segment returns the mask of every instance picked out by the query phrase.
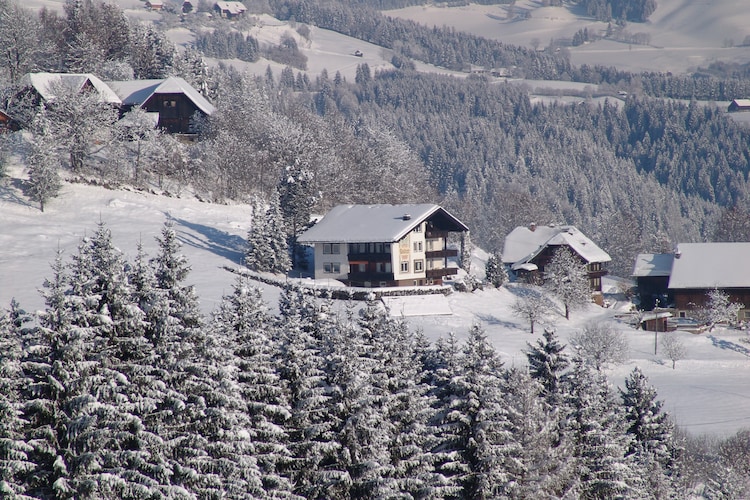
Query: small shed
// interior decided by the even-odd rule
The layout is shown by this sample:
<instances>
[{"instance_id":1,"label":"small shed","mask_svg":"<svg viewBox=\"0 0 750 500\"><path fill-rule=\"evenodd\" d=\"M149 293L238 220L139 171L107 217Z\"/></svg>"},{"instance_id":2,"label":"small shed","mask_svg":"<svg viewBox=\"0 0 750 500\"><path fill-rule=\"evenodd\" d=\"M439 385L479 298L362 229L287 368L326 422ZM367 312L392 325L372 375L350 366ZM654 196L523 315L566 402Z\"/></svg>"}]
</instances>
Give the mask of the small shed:
<instances>
[{"instance_id":1,"label":"small shed","mask_svg":"<svg viewBox=\"0 0 750 500\"><path fill-rule=\"evenodd\" d=\"M728 112L750 111L750 99L735 99L728 105Z\"/></svg>"},{"instance_id":2,"label":"small shed","mask_svg":"<svg viewBox=\"0 0 750 500\"><path fill-rule=\"evenodd\" d=\"M658 313L657 311L647 313L641 318L640 325L644 331L666 332L668 328L668 320L674 315L670 312L663 311Z\"/></svg>"},{"instance_id":3,"label":"small shed","mask_svg":"<svg viewBox=\"0 0 750 500\"><path fill-rule=\"evenodd\" d=\"M162 10L162 9L164 5L162 0L147 0L145 4L146 8L147 8L151 10Z\"/></svg>"}]
</instances>

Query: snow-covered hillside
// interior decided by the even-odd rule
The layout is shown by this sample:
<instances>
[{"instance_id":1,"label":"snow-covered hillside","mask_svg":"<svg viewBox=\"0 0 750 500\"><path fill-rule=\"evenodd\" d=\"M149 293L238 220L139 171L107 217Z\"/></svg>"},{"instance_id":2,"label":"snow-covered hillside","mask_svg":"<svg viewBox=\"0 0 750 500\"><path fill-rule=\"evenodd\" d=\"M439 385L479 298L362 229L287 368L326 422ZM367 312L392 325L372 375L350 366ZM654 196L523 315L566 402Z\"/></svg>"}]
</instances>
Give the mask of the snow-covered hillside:
<instances>
[{"instance_id":1,"label":"snow-covered hillside","mask_svg":"<svg viewBox=\"0 0 750 500\"><path fill-rule=\"evenodd\" d=\"M44 213L26 199L21 190L23 169L16 163L11 170L11 178L2 179L0 192L0 306L7 307L13 297L28 311L44 307L38 292L45 278L52 276L50 266L59 247L67 261L74 253L82 237L91 234L101 220L111 229L115 244L131 259L135 256L137 242L142 241L147 252L154 255L156 247L155 239L167 218L171 218L193 270L188 281L196 286L205 314L213 310L222 295L230 292L234 274L224 269L239 266L250 221L248 206L207 204L190 197L162 196L126 190L110 190L100 187L76 184L65 184L60 197L50 201ZM574 312L569 322L559 313L550 316L554 327L564 341L590 321L610 321L627 335L632 359L622 366L609 367L608 374L613 384L621 386L628 372L638 365L657 388L666 407L683 427L694 433L729 434L750 424L750 346L746 332L720 330L699 335L679 333L688 350L686 358L678 361L674 370L662 354L653 356L654 334L636 330L614 318L627 304L615 301L609 309L591 305L586 310ZM525 365L524 351L527 342L535 342L536 338L528 333L528 325L512 314L513 286L470 293L458 293L428 301L424 299L390 299L389 306L394 314L403 314L413 328L421 328L432 341L451 332L464 339L471 325L477 323L486 329L489 338L508 367ZM278 289L261 284L266 302L273 306L278 298Z\"/></svg>"}]
</instances>

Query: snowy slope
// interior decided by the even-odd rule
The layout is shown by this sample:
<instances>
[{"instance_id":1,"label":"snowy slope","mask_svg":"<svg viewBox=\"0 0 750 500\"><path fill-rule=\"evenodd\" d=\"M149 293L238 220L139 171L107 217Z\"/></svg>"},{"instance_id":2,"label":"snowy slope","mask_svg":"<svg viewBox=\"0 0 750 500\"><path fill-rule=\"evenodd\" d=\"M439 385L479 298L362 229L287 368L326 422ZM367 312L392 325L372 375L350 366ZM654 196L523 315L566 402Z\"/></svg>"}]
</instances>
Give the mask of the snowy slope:
<instances>
[{"instance_id":1,"label":"snowy slope","mask_svg":"<svg viewBox=\"0 0 750 500\"><path fill-rule=\"evenodd\" d=\"M14 296L27 311L44 307L38 292L45 278L51 276L50 265L59 247L67 260L74 254L81 238L95 229L100 220L111 229L115 244L130 258L135 257L137 241L142 241L147 252L152 255L156 252L155 239L167 218L171 218L193 269L188 281L196 286L204 312L209 314L224 293L230 293L234 275L224 268L239 265L249 224L249 208L244 205L223 205L202 203L186 194L181 198L76 184L65 184L61 196L51 201L43 214L26 199L20 189L22 170L17 164L11 171L13 178L0 180L0 307L7 307ZM612 321L628 336L632 360L622 366L610 367L608 374L613 384L622 386L626 374L639 365L657 388L669 411L675 415L679 424L696 433L728 434L750 424L750 346L745 332L719 330L701 335L679 334L688 348L687 358L679 361L673 371L669 361L653 354L654 334L635 330L613 318L626 304L615 303L608 310L591 304L586 310L574 312L569 322L558 312L550 316L548 325L554 327L564 341L589 321ZM539 336L528 333L528 326L510 311L515 298L512 287L471 293L402 300L390 299L389 308L397 315L402 313L412 327L422 329L432 341L451 332L464 339L471 325L477 323L482 325L507 366L524 366L524 349ZM263 284L264 297L272 307L278 299L278 289ZM481 252L476 263L481 266Z\"/></svg>"}]
</instances>

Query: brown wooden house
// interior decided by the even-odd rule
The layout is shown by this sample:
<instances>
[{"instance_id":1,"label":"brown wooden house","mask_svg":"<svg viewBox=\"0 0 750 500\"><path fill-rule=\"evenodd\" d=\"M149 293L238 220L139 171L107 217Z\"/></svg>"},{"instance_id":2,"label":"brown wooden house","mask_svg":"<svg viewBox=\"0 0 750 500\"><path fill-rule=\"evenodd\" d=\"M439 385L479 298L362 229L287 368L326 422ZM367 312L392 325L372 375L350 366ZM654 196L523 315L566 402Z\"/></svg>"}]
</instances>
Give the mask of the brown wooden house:
<instances>
[{"instance_id":1,"label":"brown wooden house","mask_svg":"<svg viewBox=\"0 0 750 500\"><path fill-rule=\"evenodd\" d=\"M122 112L124 113L137 106L149 112L158 114L158 126L169 133L190 135L195 133L192 121L195 115L210 116L215 110L214 106L210 103L194 88L181 78L172 77L162 80L138 80L114 82L108 83L122 100Z\"/></svg>"},{"instance_id":2,"label":"brown wooden house","mask_svg":"<svg viewBox=\"0 0 750 500\"><path fill-rule=\"evenodd\" d=\"M557 249L561 247L566 247L586 265L590 286L593 292L601 293L601 278L607 274L604 264L611 261L611 257L575 227L568 225L561 225L539 226L532 224L527 227L519 226L506 236L502 253L503 263L508 269L512 278L534 281L543 279L544 267L549 263Z\"/></svg>"},{"instance_id":3,"label":"brown wooden house","mask_svg":"<svg viewBox=\"0 0 750 500\"><path fill-rule=\"evenodd\" d=\"M706 305L709 291L717 289L727 294L731 302L742 304L743 308L739 312L738 321L750 321L750 263L750 242L722 242L720 243L680 243L675 252L668 287L674 298L674 307L679 316L690 316L693 311Z\"/></svg>"}]
</instances>

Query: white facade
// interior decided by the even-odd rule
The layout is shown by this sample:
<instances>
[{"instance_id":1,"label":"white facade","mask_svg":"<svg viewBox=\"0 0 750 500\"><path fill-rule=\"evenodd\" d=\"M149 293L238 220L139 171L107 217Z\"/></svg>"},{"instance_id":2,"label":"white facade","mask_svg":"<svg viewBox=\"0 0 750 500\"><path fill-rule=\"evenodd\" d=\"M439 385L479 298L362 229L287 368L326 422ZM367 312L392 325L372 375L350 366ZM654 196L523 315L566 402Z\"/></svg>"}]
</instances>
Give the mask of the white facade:
<instances>
[{"instance_id":1,"label":"white facade","mask_svg":"<svg viewBox=\"0 0 750 500\"><path fill-rule=\"evenodd\" d=\"M314 261L315 263L314 276L316 280L323 279L330 279L339 280L346 279L349 272L348 249L347 243L319 243L314 245Z\"/></svg>"}]
</instances>

